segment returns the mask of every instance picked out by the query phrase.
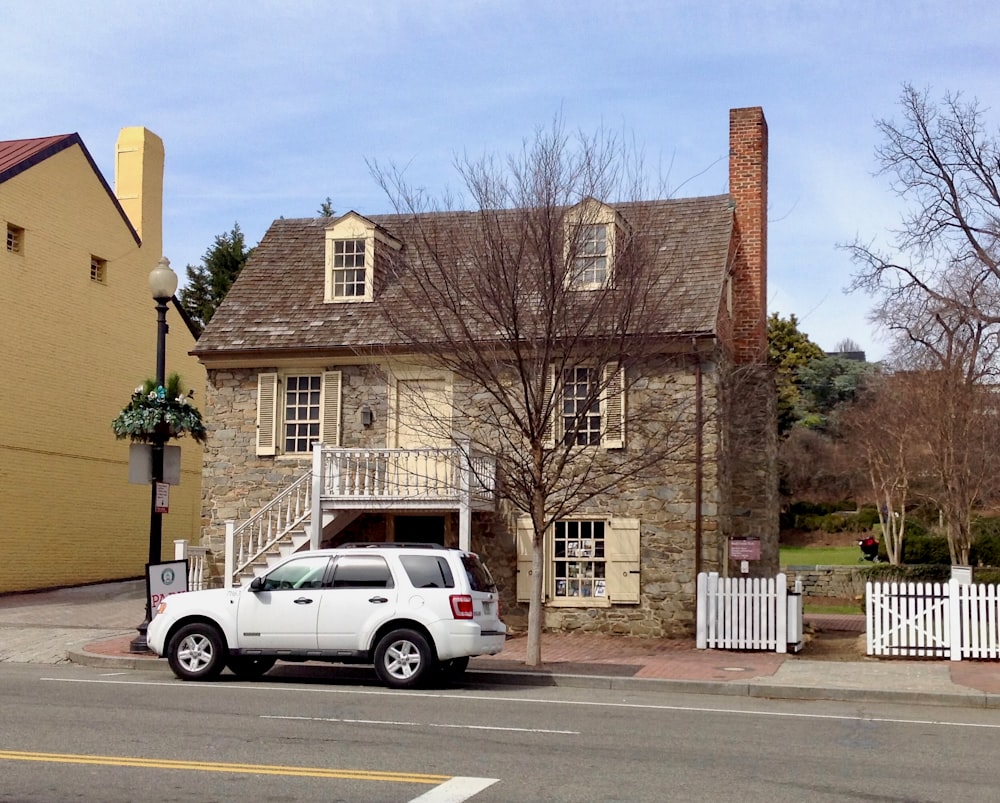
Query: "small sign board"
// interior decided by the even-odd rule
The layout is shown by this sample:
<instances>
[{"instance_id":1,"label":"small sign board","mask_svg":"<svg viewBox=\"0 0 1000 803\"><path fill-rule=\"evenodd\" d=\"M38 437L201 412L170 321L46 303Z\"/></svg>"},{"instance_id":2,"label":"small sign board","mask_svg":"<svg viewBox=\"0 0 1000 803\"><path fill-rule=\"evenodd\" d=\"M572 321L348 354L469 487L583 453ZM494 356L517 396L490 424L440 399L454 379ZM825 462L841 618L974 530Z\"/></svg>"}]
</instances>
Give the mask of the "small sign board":
<instances>
[{"instance_id":1,"label":"small sign board","mask_svg":"<svg viewBox=\"0 0 1000 803\"><path fill-rule=\"evenodd\" d=\"M759 537L734 537L729 539L729 556L731 560L747 561L750 560L760 560L761 554L761 545Z\"/></svg>"},{"instance_id":2,"label":"small sign board","mask_svg":"<svg viewBox=\"0 0 1000 803\"><path fill-rule=\"evenodd\" d=\"M150 600L151 617L156 618L158 604L166 597L173 594L186 592L188 588L188 560L176 560L158 564L147 564L147 593Z\"/></svg>"},{"instance_id":3,"label":"small sign board","mask_svg":"<svg viewBox=\"0 0 1000 803\"><path fill-rule=\"evenodd\" d=\"M169 490L170 486L164 482L157 482L155 485L155 498L154 513L164 514L169 512Z\"/></svg>"}]
</instances>

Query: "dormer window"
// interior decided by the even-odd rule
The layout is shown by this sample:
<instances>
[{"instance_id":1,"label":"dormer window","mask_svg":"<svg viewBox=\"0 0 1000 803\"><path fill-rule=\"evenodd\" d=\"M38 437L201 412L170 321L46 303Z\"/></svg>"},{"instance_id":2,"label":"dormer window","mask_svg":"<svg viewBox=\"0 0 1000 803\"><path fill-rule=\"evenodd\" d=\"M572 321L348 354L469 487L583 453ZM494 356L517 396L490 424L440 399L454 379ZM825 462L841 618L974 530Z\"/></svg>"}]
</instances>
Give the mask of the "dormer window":
<instances>
[{"instance_id":1,"label":"dormer window","mask_svg":"<svg viewBox=\"0 0 1000 803\"><path fill-rule=\"evenodd\" d=\"M333 240L333 263L332 270L333 294L335 298L356 298L365 296L366 278L366 262L365 258L366 244L364 239Z\"/></svg>"},{"instance_id":2,"label":"dormer window","mask_svg":"<svg viewBox=\"0 0 1000 803\"><path fill-rule=\"evenodd\" d=\"M608 247L607 224L586 224L580 226L576 236L576 254L575 258L573 284L583 286L603 286L608 279Z\"/></svg>"},{"instance_id":3,"label":"dormer window","mask_svg":"<svg viewBox=\"0 0 1000 803\"><path fill-rule=\"evenodd\" d=\"M574 290L592 290L607 287L613 282L613 269L616 238L621 224L617 212L605 204L590 198L576 205L567 212L565 225L566 241L566 286Z\"/></svg>"},{"instance_id":4,"label":"dormer window","mask_svg":"<svg viewBox=\"0 0 1000 803\"><path fill-rule=\"evenodd\" d=\"M365 302L373 300L380 279L391 259L391 252L401 249L401 244L375 223L352 211L333 222L326 230L326 272L324 297L326 302Z\"/></svg>"}]
</instances>

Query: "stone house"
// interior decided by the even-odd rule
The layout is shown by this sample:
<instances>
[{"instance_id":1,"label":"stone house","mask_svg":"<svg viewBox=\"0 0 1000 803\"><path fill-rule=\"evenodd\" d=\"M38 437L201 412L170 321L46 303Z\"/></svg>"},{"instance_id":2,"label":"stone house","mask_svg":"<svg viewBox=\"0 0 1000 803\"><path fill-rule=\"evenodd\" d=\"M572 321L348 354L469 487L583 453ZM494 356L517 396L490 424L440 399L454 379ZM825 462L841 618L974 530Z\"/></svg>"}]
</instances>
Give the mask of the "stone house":
<instances>
[{"instance_id":1,"label":"stone house","mask_svg":"<svg viewBox=\"0 0 1000 803\"><path fill-rule=\"evenodd\" d=\"M116 145L114 187L103 177L78 133L0 142L0 224L6 228L6 245L0 249L0 359L4 376L0 390L0 593L142 577L149 547L150 485L129 484L129 443L116 440L110 425L142 380L155 375L157 315L147 280L162 255L163 143L157 135L140 126L121 129ZM201 446L189 441L182 446L181 484L171 489L169 514L164 517L163 543L171 556L173 539L198 540L201 528ZM171 312L173 326L167 344L167 364L203 402L204 368L190 353L195 343L194 332Z\"/></svg>"},{"instance_id":2,"label":"stone house","mask_svg":"<svg viewBox=\"0 0 1000 803\"><path fill-rule=\"evenodd\" d=\"M218 570L226 584L285 539L291 548L370 540L431 541L483 553L501 589L505 619L516 628L526 617L530 570L530 521L504 494L519 478L497 471L490 452L500 439L472 423L491 403L484 387L394 336L400 316L427 314L403 290L422 262L418 240L442 253L476 227L468 213L363 216L353 211L337 218L279 219L273 223L193 350L209 374L205 416L210 428L203 473L205 542L227 561ZM543 580L546 628L666 636L693 632L695 583L699 571L772 575L777 569L776 425L773 379L766 367L767 126L761 108L730 111L730 192L722 196L615 204L591 198L559 211L563 222L587 239L574 263L591 284L573 290L603 287L626 250L620 233L640 231L657 239L642 268L660 284L671 283L647 360L565 363L545 386L554 396L551 449L562 443L555 431L572 424L576 460L612 473L682 432L673 455L650 471L626 473L547 529ZM599 397L581 402L599 377L608 377ZM497 212L501 225L518 210Z\"/></svg>"}]
</instances>

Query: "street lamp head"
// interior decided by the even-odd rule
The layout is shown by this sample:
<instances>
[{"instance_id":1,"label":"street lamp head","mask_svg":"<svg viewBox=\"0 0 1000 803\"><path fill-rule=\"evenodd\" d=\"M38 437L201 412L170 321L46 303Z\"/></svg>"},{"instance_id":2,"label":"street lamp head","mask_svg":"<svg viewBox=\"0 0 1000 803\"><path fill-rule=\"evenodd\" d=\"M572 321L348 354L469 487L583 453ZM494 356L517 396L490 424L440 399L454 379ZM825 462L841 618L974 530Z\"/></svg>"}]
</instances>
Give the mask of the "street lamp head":
<instances>
[{"instance_id":1,"label":"street lamp head","mask_svg":"<svg viewBox=\"0 0 1000 803\"><path fill-rule=\"evenodd\" d=\"M165 257L161 257L157 265L149 275L149 286L154 300L164 300L172 298L178 286L178 276L170 267L169 260Z\"/></svg>"}]
</instances>

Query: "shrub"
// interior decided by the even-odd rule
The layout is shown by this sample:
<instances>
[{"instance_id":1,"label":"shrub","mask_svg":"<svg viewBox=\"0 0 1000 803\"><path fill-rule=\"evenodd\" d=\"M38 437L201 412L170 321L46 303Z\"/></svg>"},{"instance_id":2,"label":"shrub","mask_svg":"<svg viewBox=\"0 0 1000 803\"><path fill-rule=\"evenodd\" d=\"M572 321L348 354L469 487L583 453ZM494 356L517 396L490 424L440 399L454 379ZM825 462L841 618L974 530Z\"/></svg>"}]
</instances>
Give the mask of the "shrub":
<instances>
[{"instance_id":1,"label":"shrub","mask_svg":"<svg viewBox=\"0 0 1000 803\"><path fill-rule=\"evenodd\" d=\"M910 531L908 526L904 537L901 558L903 563L909 565L944 565L950 567L951 563L950 551L946 537L925 535Z\"/></svg>"},{"instance_id":2,"label":"shrub","mask_svg":"<svg viewBox=\"0 0 1000 803\"><path fill-rule=\"evenodd\" d=\"M1000 533L986 531L975 539L970 552L970 565L974 565L1000 567Z\"/></svg>"}]
</instances>

